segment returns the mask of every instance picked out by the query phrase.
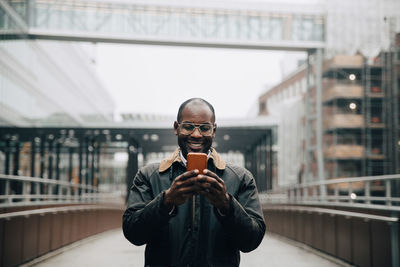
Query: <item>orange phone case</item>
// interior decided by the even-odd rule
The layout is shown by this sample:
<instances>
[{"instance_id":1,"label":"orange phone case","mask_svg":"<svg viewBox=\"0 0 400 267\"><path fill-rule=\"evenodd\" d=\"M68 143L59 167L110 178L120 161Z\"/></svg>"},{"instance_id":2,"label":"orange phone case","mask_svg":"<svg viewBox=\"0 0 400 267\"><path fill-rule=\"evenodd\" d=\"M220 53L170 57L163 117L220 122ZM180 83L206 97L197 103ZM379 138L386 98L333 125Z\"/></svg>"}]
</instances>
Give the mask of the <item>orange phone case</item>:
<instances>
[{"instance_id":1,"label":"orange phone case","mask_svg":"<svg viewBox=\"0 0 400 267\"><path fill-rule=\"evenodd\" d=\"M207 166L207 154L203 153L199 153L191 152L187 154L187 169L188 171L196 169L200 170L199 171L199 173L202 173L205 168L206 170Z\"/></svg>"}]
</instances>

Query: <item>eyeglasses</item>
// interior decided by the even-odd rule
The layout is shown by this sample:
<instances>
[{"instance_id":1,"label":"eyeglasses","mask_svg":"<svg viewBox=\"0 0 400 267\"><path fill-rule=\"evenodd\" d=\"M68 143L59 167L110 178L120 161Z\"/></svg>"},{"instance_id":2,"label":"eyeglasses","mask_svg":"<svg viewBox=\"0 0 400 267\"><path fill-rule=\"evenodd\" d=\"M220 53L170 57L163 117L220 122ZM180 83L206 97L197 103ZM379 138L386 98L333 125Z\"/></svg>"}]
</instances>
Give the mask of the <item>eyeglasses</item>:
<instances>
[{"instance_id":1,"label":"eyeglasses","mask_svg":"<svg viewBox=\"0 0 400 267\"><path fill-rule=\"evenodd\" d=\"M209 124L196 124L184 122L179 124L181 129L180 133L184 135L191 135L195 130L197 128L202 136L209 136L212 134L213 130L213 125Z\"/></svg>"}]
</instances>

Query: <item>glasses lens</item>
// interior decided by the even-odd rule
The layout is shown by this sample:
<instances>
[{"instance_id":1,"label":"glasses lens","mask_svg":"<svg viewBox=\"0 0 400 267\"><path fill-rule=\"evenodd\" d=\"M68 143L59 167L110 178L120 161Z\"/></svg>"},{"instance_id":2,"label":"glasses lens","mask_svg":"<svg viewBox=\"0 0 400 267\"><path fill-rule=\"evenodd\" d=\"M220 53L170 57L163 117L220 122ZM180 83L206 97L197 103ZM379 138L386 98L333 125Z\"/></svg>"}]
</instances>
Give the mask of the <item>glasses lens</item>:
<instances>
[{"instance_id":1,"label":"glasses lens","mask_svg":"<svg viewBox=\"0 0 400 267\"><path fill-rule=\"evenodd\" d=\"M194 131L195 127L193 124L189 123L182 123L182 128L181 126L183 133L187 134L191 134Z\"/></svg>"},{"instance_id":2,"label":"glasses lens","mask_svg":"<svg viewBox=\"0 0 400 267\"><path fill-rule=\"evenodd\" d=\"M199 129L202 134L209 134L212 128L211 125L205 124L207 125L201 125L200 124Z\"/></svg>"},{"instance_id":3,"label":"glasses lens","mask_svg":"<svg viewBox=\"0 0 400 267\"><path fill-rule=\"evenodd\" d=\"M201 134L206 136L211 134L212 130L212 125L208 124L203 124L197 125L197 126L191 123L182 123L181 126L181 133L185 135L189 135L193 133L196 127L197 128L198 128Z\"/></svg>"}]
</instances>

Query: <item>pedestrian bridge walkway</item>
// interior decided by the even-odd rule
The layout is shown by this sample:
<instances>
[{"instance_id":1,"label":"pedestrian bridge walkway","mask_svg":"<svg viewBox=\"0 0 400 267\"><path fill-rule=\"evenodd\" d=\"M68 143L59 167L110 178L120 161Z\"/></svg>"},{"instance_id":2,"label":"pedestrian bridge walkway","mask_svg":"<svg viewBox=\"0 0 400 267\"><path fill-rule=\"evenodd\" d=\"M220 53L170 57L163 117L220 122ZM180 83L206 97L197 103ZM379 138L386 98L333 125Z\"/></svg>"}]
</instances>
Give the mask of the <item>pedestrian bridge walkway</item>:
<instances>
[{"instance_id":1,"label":"pedestrian bridge walkway","mask_svg":"<svg viewBox=\"0 0 400 267\"><path fill-rule=\"evenodd\" d=\"M131 244L125 239L120 229L115 229L77 242L73 244L55 251L28 263L22 266L49 267L57 266L62 267L72 266L79 267L93 266L102 267L116 266L123 267L144 267L144 246L138 247ZM282 239L275 235L267 234L261 244L255 251L241 255L241 266L246 267L260 267L264 266L279 267L287 267L291 266L306 267L327 267L344 266L337 259L333 259L324 258L315 251L311 251L294 245L288 241Z\"/></svg>"}]
</instances>

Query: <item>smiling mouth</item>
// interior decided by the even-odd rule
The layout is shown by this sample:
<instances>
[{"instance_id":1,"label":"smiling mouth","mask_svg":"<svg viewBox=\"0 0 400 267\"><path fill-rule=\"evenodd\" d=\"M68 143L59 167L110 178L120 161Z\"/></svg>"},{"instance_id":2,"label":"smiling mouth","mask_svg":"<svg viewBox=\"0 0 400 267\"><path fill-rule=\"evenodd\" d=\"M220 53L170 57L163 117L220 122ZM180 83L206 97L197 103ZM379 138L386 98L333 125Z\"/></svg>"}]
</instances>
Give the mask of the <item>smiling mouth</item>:
<instances>
[{"instance_id":1,"label":"smiling mouth","mask_svg":"<svg viewBox=\"0 0 400 267\"><path fill-rule=\"evenodd\" d=\"M193 150L197 150L202 149L203 145L202 143L188 143L189 148Z\"/></svg>"}]
</instances>

